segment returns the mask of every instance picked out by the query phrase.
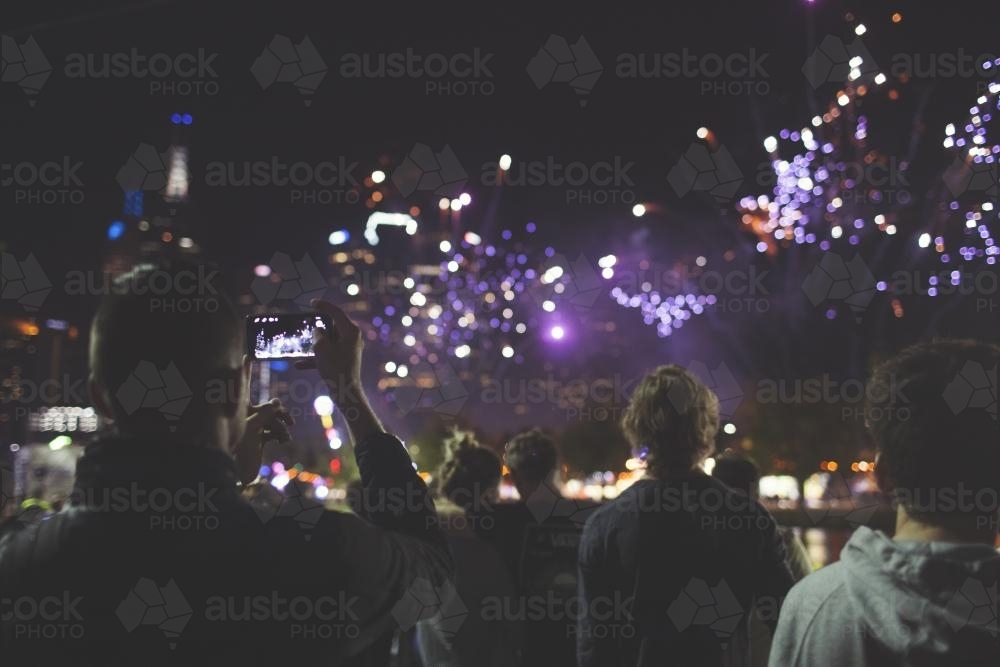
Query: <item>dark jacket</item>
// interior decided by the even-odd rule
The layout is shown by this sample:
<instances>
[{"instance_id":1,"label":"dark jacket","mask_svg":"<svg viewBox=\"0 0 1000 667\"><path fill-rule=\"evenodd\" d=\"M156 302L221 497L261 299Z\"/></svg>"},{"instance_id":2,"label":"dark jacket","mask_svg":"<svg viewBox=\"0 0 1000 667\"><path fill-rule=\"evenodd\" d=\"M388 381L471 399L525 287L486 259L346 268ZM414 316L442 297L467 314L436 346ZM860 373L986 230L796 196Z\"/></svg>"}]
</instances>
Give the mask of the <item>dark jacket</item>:
<instances>
[{"instance_id":1,"label":"dark jacket","mask_svg":"<svg viewBox=\"0 0 1000 667\"><path fill-rule=\"evenodd\" d=\"M166 665L385 664L387 656L373 656L365 650L411 619L418 604L408 592L418 579L437 587L450 575L451 561L426 489L399 440L384 434L357 445L356 456L365 488L369 520L329 511L291 492L277 506L246 502L237 486L234 462L223 451L108 439L90 446L78 466L73 507L36 525L24 526L0 538L0 593L3 599L0 655L11 665Z\"/></svg>"},{"instance_id":2,"label":"dark jacket","mask_svg":"<svg viewBox=\"0 0 1000 667\"><path fill-rule=\"evenodd\" d=\"M575 664L576 641L577 556L582 528L586 518L598 507L595 503L559 497L554 493L540 502L522 503L505 503L480 508L475 525L478 534L498 550L516 582L517 592L515 599L504 601L506 616L521 623L524 637L523 664L527 667L569 667Z\"/></svg>"},{"instance_id":3,"label":"dark jacket","mask_svg":"<svg viewBox=\"0 0 1000 667\"><path fill-rule=\"evenodd\" d=\"M505 601L516 599L517 594L513 578L497 550L477 535L474 529L476 517L444 499L438 499L437 510L455 562L454 587L446 587L439 592L444 613L419 623L417 637L422 663L428 667L514 667L520 665L523 649L522 624L497 612Z\"/></svg>"},{"instance_id":4,"label":"dark jacket","mask_svg":"<svg viewBox=\"0 0 1000 667\"><path fill-rule=\"evenodd\" d=\"M578 663L588 667L669 665L692 666L749 665L748 614L755 601L773 625L780 602L792 584L781 539L773 518L762 506L707 475L698 473L670 480L641 480L599 509L586 523L580 549L580 592L588 611L577 625Z\"/></svg>"}]
</instances>

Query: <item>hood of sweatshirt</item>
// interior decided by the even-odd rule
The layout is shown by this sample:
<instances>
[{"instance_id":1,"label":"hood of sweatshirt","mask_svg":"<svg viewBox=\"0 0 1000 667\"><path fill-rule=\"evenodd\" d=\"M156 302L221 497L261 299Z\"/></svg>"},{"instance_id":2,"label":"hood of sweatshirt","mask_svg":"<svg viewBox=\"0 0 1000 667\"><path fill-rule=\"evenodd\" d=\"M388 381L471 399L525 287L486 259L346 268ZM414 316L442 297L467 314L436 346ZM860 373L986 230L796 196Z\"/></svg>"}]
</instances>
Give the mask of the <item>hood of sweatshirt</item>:
<instances>
[{"instance_id":1,"label":"hood of sweatshirt","mask_svg":"<svg viewBox=\"0 0 1000 667\"><path fill-rule=\"evenodd\" d=\"M1000 554L989 545L896 541L881 533L862 527L855 532L841 554L850 606L847 612L862 620L865 630L898 656L923 656L946 655L950 658L996 652L998 644L997 590L1000 573Z\"/></svg>"}]
</instances>

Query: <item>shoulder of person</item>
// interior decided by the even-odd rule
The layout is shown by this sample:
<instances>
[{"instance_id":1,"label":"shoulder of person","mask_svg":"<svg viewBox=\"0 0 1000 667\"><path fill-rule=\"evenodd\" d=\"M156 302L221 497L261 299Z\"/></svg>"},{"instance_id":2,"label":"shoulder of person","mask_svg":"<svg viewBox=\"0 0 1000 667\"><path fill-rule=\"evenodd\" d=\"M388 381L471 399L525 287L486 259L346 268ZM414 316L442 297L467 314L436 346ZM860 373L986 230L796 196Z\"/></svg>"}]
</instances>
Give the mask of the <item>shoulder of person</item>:
<instances>
[{"instance_id":1,"label":"shoulder of person","mask_svg":"<svg viewBox=\"0 0 1000 667\"><path fill-rule=\"evenodd\" d=\"M802 609L818 612L832 600L846 593L845 569L842 563L837 562L824 567L803 578L790 589L785 604Z\"/></svg>"}]
</instances>

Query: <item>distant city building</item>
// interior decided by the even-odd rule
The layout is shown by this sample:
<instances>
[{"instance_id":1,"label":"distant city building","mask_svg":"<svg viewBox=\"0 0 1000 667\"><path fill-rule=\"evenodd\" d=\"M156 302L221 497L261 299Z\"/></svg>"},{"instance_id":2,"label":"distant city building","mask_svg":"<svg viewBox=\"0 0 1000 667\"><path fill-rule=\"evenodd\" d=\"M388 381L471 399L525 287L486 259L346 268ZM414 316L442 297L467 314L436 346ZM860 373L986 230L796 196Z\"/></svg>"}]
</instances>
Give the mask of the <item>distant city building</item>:
<instances>
[{"instance_id":1,"label":"distant city building","mask_svg":"<svg viewBox=\"0 0 1000 667\"><path fill-rule=\"evenodd\" d=\"M106 276L113 277L130 270L142 262L177 257L196 257L203 251L194 236L198 228L195 209L190 198L190 133L193 120L190 114L173 114L170 120L171 142L167 150L161 157L164 169L162 190L145 189L148 179L143 181L143 189L125 191L121 216L111 222L107 230L108 243L103 268Z\"/></svg>"}]
</instances>

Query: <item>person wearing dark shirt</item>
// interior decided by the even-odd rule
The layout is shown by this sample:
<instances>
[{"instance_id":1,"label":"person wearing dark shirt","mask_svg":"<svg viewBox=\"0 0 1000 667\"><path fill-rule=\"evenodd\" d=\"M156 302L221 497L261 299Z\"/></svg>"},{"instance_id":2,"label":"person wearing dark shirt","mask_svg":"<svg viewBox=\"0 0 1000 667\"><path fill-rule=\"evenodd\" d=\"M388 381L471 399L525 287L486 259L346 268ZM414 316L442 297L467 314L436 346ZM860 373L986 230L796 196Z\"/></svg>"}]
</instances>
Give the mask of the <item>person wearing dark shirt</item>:
<instances>
[{"instance_id":1,"label":"person wearing dark shirt","mask_svg":"<svg viewBox=\"0 0 1000 667\"><path fill-rule=\"evenodd\" d=\"M384 664L386 657L367 654L370 647L399 625L415 581L439 585L451 575L452 563L426 490L401 442L384 430L363 392L360 377L363 344L360 330L339 307L324 302L313 303L332 320L332 331L317 334L313 366L341 409L355 445L355 454L366 493L366 519L326 511L290 483L276 506L260 502L271 487L253 483L260 468L263 431L278 434L290 420L280 403L249 407L250 363L245 356L244 327L232 301L210 282L192 282L199 269L175 264L137 268L101 305L92 325L90 352L90 392L97 411L113 423L113 432L88 446L79 464L71 504L58 515L0 536L0 585L4 606L0 621L0 656L10 665L276 665L291 660L308 664ZM198 309L189 305L195 296L204 301ZM256 490L253 505L243 495Z\"/></svg>"},{"instance_id":2,"label":"person wearing dark shirt","mask_svg":"<svg viewBox=\"0 0 1000 667\"><path fill-rule=\"evenodd\" d=\"M542 485L552 488L555 483L554 476L557 469L558 455L555 441L538 428L514 435L506 445L505 458L510 478L518 492L520 499L526 503L536 495Z\"/></svg>"},{"instance_id":3,"label":"person wearing dark shirt","mask_svg":"<svg viewBox=\"0 0 1000 667\"><path fill-rule=\"evenodd\" d=\"M442 526L455 561L455 580L438 592L443 613L420 623L417 635L423 664L438 667L513 667L520 665L522 624L516 619L495 612L516 597L514 578L495 547L476 534L476 523L481 517L475 509L496 504L502 472L500 457L492 450L479 444L472 433L457 431L445 442L446 458L434 478L435 501ZM455 621L461 613L461 623Z\"/></svg>"},{"instance_id":4,"label":"person wearing dark shirt","mask_svg":"<svg viewBox=\"0 0 1000 667\"><path fill-rule=\"evenodd\" d=\"M593 502L564 498L557 483L558 457L555 442L544 432L534 429L516 435L506 444L505 457L510 479L516 486L520 497L519 501L480 506L477 511L476 529L479 534L498 549L517 583L517 599L508 602L507 607L517 620L522 621L524 637L523 664L527 666L561 667L575 664L576 597L577 579L576 557L583 523L596 506Z\"/></svg>"},{"instance_id":5,"label":"person wearing dark shirt","mask_svg":"<svg viewBox=\"0 0 1000 667\"><path fill-rule=\"evenodd\" d=\"M681 366L667 365L652 370L638 385L623 416L623 429L639 456L646 461L646 475L588 518L579 550L579 589L585 610L577 627L578 664L582 667L677 665L689 666L750 665L748 628L750 609L766 599L774 609L793 583L774 519L761 505L702 472L702 463L712 454L719 421L718 397Z\"/></svg>"},{"instance_id":6,"label":"person wearing dark shirt","mask_svg":"<svg viewBox=\"0 0 1000 667\"><path fill-rule=\"evenodd\" d=\"M749 497L755 501L759 499L760 469L750 457L728 451L725 455L718 457L712 470L712 476L730 487L747 493ZM786 550L786 561L794 581L797 582L813 572L813 567L805 546L792 527L782 527L778 529ZM750 619L750 638L753 667L766 667L768 663L772 637L771 631L763 621L756 609Z\"/></svg>"}]
</instances>

